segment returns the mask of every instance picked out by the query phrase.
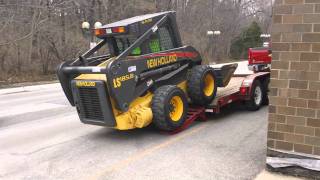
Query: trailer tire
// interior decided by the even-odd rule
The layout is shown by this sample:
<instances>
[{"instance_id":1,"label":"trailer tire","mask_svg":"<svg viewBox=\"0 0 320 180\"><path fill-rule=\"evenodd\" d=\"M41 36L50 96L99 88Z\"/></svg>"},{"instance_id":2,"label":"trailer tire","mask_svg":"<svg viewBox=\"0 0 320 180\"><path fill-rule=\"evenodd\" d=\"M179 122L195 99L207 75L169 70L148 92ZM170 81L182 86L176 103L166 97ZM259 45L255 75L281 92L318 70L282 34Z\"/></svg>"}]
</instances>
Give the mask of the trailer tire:
<instances>
[{"instance_id":1,"label":"trailer tire","mask_svg":"<svg viewBox=\"0 0 320 180\"><path fill-rule=\"evenodd\" d=\"M172 131L182 126L184 123L187 117L188 108L188 104L187 99L185 93L181 89L176 86L171 85L168 85L157 88L155 92L151 104L153 116L153 124L159 129L165 131Z\"/></svg>"},{"instance_id":2,"label":"trailer tire","mask_svg":"<svg viewBox=\"0 0 320 180\"><path fill-rule=\"evenodd\" d=\"M187 91L190 98L194 104L201 105L206 105L212 101L215 98L217 91L216 77L214 71L214 69L209 66L205 65L198 65L192 68L187 80Z\"/></svg>"},{"instance_id":3,"label":"trailer tire","mask_svg":"<svg viewBox=\"0 0 320 180\"><path fill-rule=\"evenodd\" d=\"M264 83L263 84L263 98L262 105L269 105L269 101L268 92L269 79L266 79Z\"/></svg>"},{"instance_id":4,"label":"trailer tire","mask_svg":"<svg viewBox=\"0 0 320 180\"><path fill-rule=\"evenodd\" d=\"M250 95L250 99L246 101L245 102L246 109L250 111L254 111L259 110L263 102L264 96L263 88L259 80L255 80L257 81L254 81L251 90Z\"/></svg>"},{"instance_id":5,"label":"trailer tire","mask_svg":"<svg viewBox=\"0 0 320 180\"><path fill-rule=\"evenodd\" d=\"M265 88L264 91L263 98L262 105L269 105L268 91L267 93Z\"/></svg>"}]
</instances>

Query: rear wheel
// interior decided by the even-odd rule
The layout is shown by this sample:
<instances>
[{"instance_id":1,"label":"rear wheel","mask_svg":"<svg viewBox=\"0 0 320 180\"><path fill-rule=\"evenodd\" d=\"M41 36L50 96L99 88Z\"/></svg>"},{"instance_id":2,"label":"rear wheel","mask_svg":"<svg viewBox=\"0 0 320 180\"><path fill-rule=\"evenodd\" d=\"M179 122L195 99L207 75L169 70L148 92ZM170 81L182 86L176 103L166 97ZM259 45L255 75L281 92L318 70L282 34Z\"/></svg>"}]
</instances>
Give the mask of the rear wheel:
<instances>
[{"instance_id":1,"label":"rear wheel","mask_svg":"<svg viewBox=\"0 0 320 180\"><path fill-rule=\"evenodd\" d=\"M199 65L192 68L191 72L188 77L187 85L188 87L187 88L188 94L194 104L201 105L205 105L209 103L215 98L217 90L216 81L216 79L213 68L210 67L205 65Z\"/></svg>"},{"instance_id":2,"label":"rear wheel","mask_svg":"<svg viewBox=\"0 0 320 180\"><path fill-rule=\"evenodd\" d=\"M252 88L250 94L250 99L247 101L245 101L246 108L251 111L255 111L259 109L261 106L264 99L264 91L261 85L260 81L255 81L252 86Z\"/></svg>"},{"instance_id":3,"label":"rear wheel","mask_svg":"<svg viewBox=\"0 0 320 180\"><path fill-rule=\"evenodd\" d=\"M179 88L176 86L169 85L167 86L163 86L159 88L155 91L151 106L152 107L153 117L153 122L156 127L161 130L170 131L174 130L182 126L185 121L187 116L188 106L187 99L184 92Z\"/></svg>"}]
</instances>

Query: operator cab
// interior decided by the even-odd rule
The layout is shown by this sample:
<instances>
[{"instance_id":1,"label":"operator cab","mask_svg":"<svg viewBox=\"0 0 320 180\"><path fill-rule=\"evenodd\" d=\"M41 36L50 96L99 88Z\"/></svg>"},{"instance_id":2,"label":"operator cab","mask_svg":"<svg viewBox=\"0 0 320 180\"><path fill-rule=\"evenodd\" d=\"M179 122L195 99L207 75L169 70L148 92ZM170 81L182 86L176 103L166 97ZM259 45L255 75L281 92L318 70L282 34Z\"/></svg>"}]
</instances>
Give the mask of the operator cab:
<instances>
[{"instance_id":1,"label":"operator cab","mask_svg":"<svg viewBox=\"0 0 320 180\"><path fill-rule=\"evenodd\" d=\"M164 12L139 16L123 20L113 23L105 25L100 28L94 30L97 37L101 39L106 40L110 51L111 57L118 56L131 46L134 43L145 33L149 30L155 31L149 39L144 39L140 46L132 50L129 56L138 56L146 54L159 52L181 47L182 45L181 41L175 20L175 12ZM157 22L166 15L169 20L156 29L151 29L154 25Z\"/></svg>"}]
</instances>

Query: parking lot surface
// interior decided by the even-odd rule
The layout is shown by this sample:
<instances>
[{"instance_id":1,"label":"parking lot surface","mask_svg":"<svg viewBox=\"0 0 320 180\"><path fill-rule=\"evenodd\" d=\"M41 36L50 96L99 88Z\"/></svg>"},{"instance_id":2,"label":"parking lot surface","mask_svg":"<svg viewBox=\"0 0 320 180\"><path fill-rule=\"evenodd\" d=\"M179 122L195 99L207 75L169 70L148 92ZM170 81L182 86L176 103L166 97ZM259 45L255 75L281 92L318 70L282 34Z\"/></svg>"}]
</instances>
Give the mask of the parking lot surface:
<instances>
[{"instance_id":1,"label":"parking lot surface","mask_svg":"<svg viewBox=\"0 0 320 180\"><path fill-rule=\"evenodd\" d=\"M267 106L255 112L249 112L242 108L240 103L227 108L219 115L210 116L207 122L196 122L188 129L176 135L170 135L160 132L152 127L127 131L119 131L102 127L85 125L80 122L74 108L69 105L58 84L53 84L34 88L22 88L14 90L0 91L0 179L216 179L252 179L264 169L265 165L267 120Z\"/></svg>"}]
</instances>

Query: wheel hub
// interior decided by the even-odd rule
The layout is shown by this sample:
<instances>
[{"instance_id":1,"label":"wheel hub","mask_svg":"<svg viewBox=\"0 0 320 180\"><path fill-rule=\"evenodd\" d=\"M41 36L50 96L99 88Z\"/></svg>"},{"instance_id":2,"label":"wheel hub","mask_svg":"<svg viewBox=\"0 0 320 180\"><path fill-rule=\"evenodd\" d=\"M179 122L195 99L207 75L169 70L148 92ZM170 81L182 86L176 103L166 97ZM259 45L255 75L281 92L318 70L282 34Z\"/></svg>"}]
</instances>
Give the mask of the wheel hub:
<instances>
[{"instance_id":1,"label":"wheel hub","mask_svg":"<svg viewBox=\"0 0 320 180\"><path fill-rule=\"evenodd\" d=\"M179 121L181 118L182 117L184 108L182 98L178 96L174 96L170 101L169 109L170 113L169 115L172 120L175 121Z\"/></svg>"},{"instance_id":2,"label":"wheel hub","mask_svg":"<svg viewBox=\"0 0 320 180\"><path fill-rule=\"evenodd\" d=\"M205 95L209 97L210 96L213 94L214 88L215 85L213 76L209 73L205 75L204 82L204 87L203 91Z\"/></svg>"},{"instance_id":3,"label":"wheel hub","mask_svg":"<svg viewBox=\"0 0 320 180\"><path fill-rule=\"evenodd\" d=\"M259 105L261 103L262 99L262 92L260 87L258 85L255 89L254 94L254 101L256 105Z\"/></svg>"}]
</instances>

